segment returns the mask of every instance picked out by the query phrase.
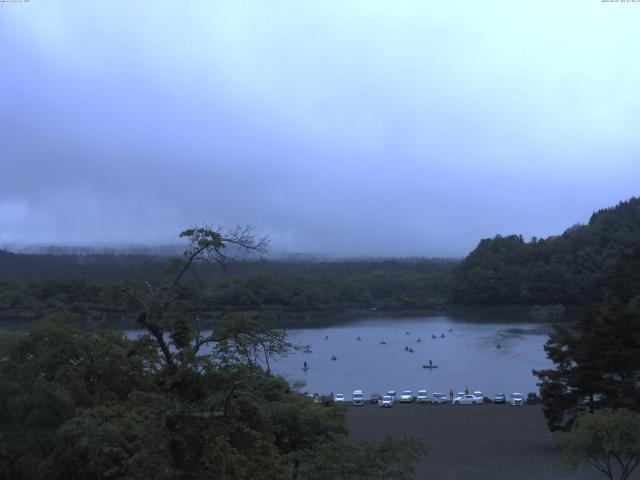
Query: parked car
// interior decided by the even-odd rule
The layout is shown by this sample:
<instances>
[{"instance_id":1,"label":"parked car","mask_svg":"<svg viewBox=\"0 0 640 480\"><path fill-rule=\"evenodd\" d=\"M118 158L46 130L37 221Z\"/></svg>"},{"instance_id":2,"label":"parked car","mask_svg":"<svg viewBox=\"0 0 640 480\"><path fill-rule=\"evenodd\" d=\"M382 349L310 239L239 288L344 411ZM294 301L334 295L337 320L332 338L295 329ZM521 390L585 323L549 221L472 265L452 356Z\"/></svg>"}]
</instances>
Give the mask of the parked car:
<instances>
[{"instance_id":1,"label":"parked car","mask_svg":"<svg viewBox=\"0 0 640 480\"><path fill-rule=\"evenodd\" d=\"M394 403L394 397L393 397L389 395L384 395L386 396L383 396L381 401L380 402L380 406L383 407L392 407Z\"/></svg>"},{"instance_id":2,"label":"parked car","mask_svg":"<svg viewBox=\"0 0 640 480\"><path fill-rule=\"evenodd\" d=\"M411 390L406 390L402 392L400 396L400 402L404 402L406 403L413 402L414 399L413 394Z\"/></svg>"},{"instance_id":3,"label":"parked car","mask_svg":"<svg viewBox=\"0 0 640 480\"><path fill-rule=\"evenodd\" d=\"M505 404L506 402L506 397L504 393L496 393L493 397L493 403L500 404Z\"/></svg>"},{"instance_id":4,"label":"parked car","mask_svg":"<svg viewBox=\"0 0 640 480\"><path fill-rule=\"evenodd\" d=\"M430 404L437 405L447 403L449 403L449 398L447 394L434 392L430 397L429 402Z\"/></svg>"},{"instance_id":5,"label":"parked car","mask_svg":"<svg viewBox=\"0 0 640 480\"><path fill-rule=\"evenodd\" d=\"M472 394L463 394L462 396L458 396L454 398L453 403L455 405L476 405L482 403L482 398L476 396Z\"/></svg>"},{"instance_id":6,"label":"parked car","mask_svg":"<svg viewBox=\"0 0 640 480\"><path fill-rule=\"evenodd\" d=\"M388 390L385 395L392 396L395 402L396 396L396 391L394 390Z\"/></svg>"},{"instance_id":7,"label":"parked car","mask_svg":"<svg viewBox=\"0 0 640 480\"><path fill-rule=\"evenodd\" d=\"M524 404L524 400L522 394L520 393L512 393L511 396L511 405L514 406L521 406Z\"/></svg>"},{"instance_id":8,"label":"parked car","mask_svg":"<svg viewBox=\"0 0 640 480\"><path fill-rule=\"evenodd\" d=\"M428 403L429 396L428 395L427 390L418 390L416 398L417 403Z\"/></svg>"},{"instance_id":9,"label":"parked car","mask_svg":"<svg viewBox=\"0 0 640 480\"><path fill-rule=\"evenodd\" d=\"M534 392L529 392L527 395L526 399L526 403L529 404L537 404L539 399L537 394Z\"/></svg>"},{"instance_id":10,"label":"parked car","mask_svg":"<svg viewBox=\"0 0 640 480\"><path fill-rule=\"evenodd\" d=\"M379 393L375 392L370 395L370 397L369 402L373 404L378 404L382 399L382 395Z\"/></svg>"},{"instance_id":11,"label":"parked car","mask_svg":"<svg viewBox=\"0 0 640 480\"><path fill-rule=\"evenodd\" d=\"M360 406L364 405L364 396L362 390L354 390L352 394L352 405L355 406Z\"/></svg>"},{"instance_id":12,"label":"parked car","mask_svg":"<svg viewBox=\"0 0 640 480\"><path fill-rule=\"evenodd\" d=\"M345 398L344 394L340 393L336 393L334 396L334 402L344 402L345 400Z\"/></svg>"},{"instance_id":13,"label":"parked car","mask_svg":"<svg viewBox=\"0 0 640 480\"><path fill-rule=\"evenodd\" d=\"M476 391L472 392L473 395L483 400L482 401L481 403L484 403L484 396L482 391Z\"/></svg>"}]
</instances>

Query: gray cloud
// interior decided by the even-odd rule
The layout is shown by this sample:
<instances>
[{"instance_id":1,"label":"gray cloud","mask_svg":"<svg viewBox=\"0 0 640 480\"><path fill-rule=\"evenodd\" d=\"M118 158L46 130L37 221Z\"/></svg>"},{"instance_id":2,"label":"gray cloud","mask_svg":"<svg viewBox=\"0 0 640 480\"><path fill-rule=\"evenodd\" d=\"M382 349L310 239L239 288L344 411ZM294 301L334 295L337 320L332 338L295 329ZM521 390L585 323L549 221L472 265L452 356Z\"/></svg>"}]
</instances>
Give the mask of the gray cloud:
<instances>
[{"instance_id":1,"label":"gray cloud","mask_svg":"<svg viewBox=\"0 0 640 480\"><path fill-rule=\"evenodd\" d=\"M637 194L640 175L638 124L640 66L633 62L640 8L577 1L514 6L503 2L426 6L422 2L302 5L294 1L268 5L237 2L194 3L187 7L155 2L93 5L73 1L57 4L0 5L0 64L4 66L0 81L0 243L167 243L185 226L203 223L228 225L249 223L272 236L274 251L300 251L342 255L402 255L457 256L467 253L480 238L502 233L544 236L557 233L577 221L586 221L591 211Z\"/></svg>"}]
</instances>

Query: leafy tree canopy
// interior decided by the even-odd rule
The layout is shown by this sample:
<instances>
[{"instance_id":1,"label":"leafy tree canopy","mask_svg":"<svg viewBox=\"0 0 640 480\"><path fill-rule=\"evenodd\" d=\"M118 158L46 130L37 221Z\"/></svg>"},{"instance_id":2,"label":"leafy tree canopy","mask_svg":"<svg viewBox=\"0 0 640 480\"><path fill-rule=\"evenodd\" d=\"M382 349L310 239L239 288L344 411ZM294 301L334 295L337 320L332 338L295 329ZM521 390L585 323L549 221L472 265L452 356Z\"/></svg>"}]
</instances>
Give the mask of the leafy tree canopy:
<instances>
[{"instance_id":1,"label":"leafy tree canopy","mask_svg":"<svg viewBox=\"0 0 640 480\"><path fill-rule=\"evenodd\" d=\"M633 472L640 463L640 414L622 408L617 410L605 409L592 414L583 414L579 416L570 432L558 432L553 436L562 450L563 463L573 469L579 465L590 465L602 473L611 480L615 479L626 480L630 478Z\"/></svg>"},{"instance_id":2,"label":"leafy tree canopy","mask_svg":"<svg viewBox=\"0 0 640 480\"><path fill-rule=\"evenodd\" d=\"M332 465L332 478L355 478L349 472L371 472L371 478L412 478L411 464L423 450L419 442L404 439L361 445L347 441L344 407L317 405L269 371L269 359L303 347L288 342L285 332L268 329L258 318L232 314L209 331L201 330L194 312L185 312L180 302L180 285L195 262L227 262L228 246L259 250L263 244L244 229L229 235L207 228L183 232L192 240L190 248L159 283L132 281L121 289L136 320L148 332L134 340L116 332L82 332L68 315L59 314L35 324L27 334L0 334L0 477L14 480L39 479L173 479L196 480L208 478L266 480L319 478L316 465Z\"/></svg>"}]
</instances>

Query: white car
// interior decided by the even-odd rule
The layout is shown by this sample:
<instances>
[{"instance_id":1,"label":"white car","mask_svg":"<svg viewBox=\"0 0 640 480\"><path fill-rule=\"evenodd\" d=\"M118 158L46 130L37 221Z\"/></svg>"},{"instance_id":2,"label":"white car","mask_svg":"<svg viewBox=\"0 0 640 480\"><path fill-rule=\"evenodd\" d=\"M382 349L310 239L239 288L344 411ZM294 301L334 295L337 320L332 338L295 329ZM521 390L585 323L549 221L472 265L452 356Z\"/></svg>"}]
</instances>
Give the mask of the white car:
<instances>
[{"instance_id":1,"label":"white car","mask_svg":"<svg viewBox=\"0 0 640 480\"><path fill-rule=\"evenodd\" d=\"M388 390L385 395L387 395L393 397L394 401L396 398L396 391L394 390Z\"/></svg>"},{"instance_id":2,"label":"white car","mask_svg":"<svg viewBox=\"0 0 640 480\"><path fill-rule=\"evenodd\" d=\"M484 396L482 391L475 391L474 390L473 395L482 399L482 402L484 402Z\"/></svg>"},{"instance_id":3,"label":"white car","mask_svg":"<svg viewBox=\"0 0 640 480\"><path fill-rule=\"evenodd\" d=\"M449 403L449 398L447 394L434 392L431 396L429 400L429 403L436 405L440 404Z\"/></svg>"},{"instance_id":4,"label":"white car","mask_svg":"<svg viewBox=\"0 0 640 480\"><path fill-rule=\"evenodd\" d=\"M427 403L428 401L428 395L427 390L418 390L416 400L419 403Z\"/></svg>"},{"instance_id":5,"label":"white car","mask_svg":"<svg viewBox=\"0 0 640 480\"><path fill-rule=\"evenodd\" d=\"M472 394L463 394L462 396L458 396L454 398L453 403L455 405L475 405L483 403L483 399Z\"/></svg>"},{"instance_id":6,"label":"white car","mask_svg":"<svg viewBox=\"0 0 640 480\"><path fill-rule=\"evenodd\" d=\"M361 390L354 390L352 394L352 405L355 406L360 406L364 405L364 398L363 391Z\"/></svg>"},{"instance_id":7,"label":"white car","mask_svg":"<svg viewBox=\"0 0 640 480\"><path fill-rule=\"evenodd\" d=\"M400 402L413 402L414 399L413 394L411 390L406 390L402 392L400 396Z\"/></svg>"},{"instance_id":8,"label":"white car","mask_svg":"<svg viewBox=\"0 0 640 480\"><path fill-rule=\"evenodd\" d=\"M522 394L520 393L512 393L511 396L511 405L514 406L520 406L524 405L524 399Z\"/></svg>"},{"instance_id":9,"label":"white car","mask_svg":"<svg viewBox=\"0 0 640 480\"><path fill-rule=\"evenodd\" d=\"M334 395L334 402L344 402L345 400L344 394L340 393L338 393Z\"/></svg>"},{"instance_id":10,"label":"white car","mask_svg":"<svg viewBox=\"0 0 640 480\"><path fill-rule=\"evenodd\" d=\"M394 397L393 397L389 395L384 395L381 401L380 402L380 406L383 407L392 407L394 403Z\"/></svg>"}]
</instances>

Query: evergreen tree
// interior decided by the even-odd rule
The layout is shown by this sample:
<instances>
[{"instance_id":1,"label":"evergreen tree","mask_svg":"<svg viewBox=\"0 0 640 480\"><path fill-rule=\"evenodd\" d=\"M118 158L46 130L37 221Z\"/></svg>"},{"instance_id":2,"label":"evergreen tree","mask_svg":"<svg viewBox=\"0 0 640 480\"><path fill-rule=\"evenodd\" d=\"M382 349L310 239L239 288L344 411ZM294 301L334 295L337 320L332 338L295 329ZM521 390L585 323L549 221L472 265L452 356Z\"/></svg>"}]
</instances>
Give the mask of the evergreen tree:
<instances>
[{"instance_id":1,"label":"evergreen tree","mask_svg":"<svg viewBox=\"0 0 640 480\"><path fill-rule=\"evenodd\" d=\"M603 302L590 308L574 328L558 327L545 346L548 357L555 363L555 368L534 372L540 379L541 394L546 418L551 429L566 429L571 425L578 411L585 405L591 411L598 407L624 407L640 411L640 247L632 253L622 255L615 272L612 276Z\"/></svg>"}]
</instances>

